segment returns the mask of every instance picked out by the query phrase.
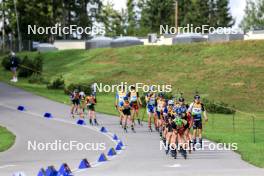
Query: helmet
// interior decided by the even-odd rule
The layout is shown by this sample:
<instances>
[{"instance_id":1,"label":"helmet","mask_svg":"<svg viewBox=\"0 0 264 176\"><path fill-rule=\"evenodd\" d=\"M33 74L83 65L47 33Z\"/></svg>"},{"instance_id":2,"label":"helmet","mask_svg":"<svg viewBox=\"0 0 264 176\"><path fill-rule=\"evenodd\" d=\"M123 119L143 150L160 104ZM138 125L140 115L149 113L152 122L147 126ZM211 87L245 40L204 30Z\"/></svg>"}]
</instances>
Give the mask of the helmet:
<instances>
[{"instance_id":1,"label":"helmet","mask_svg":"<svg viewBox=\"0 0 264 176\"><path fill-rule=\"evenodd\" d=\"M79 94L82 96L85 96L85 93L81 91Z\"/></svg>"},{"instance_id":2,"label":"helmet","mask_svg":"<svg viewBox=\"0 0 264 176\"><path fill-rule=\"evenodd\" d=\"M178 118L177 117L174 121L177 126L181 126L183 122L182 123L182 119Z\"/></svg>"},{"instance_id":3,"label":"helmet","mask_svg":"<svg viewBox=\"0 0 264 176\"><path fill-rule=\"evenodd\" d=\"M11 56L15 56L16 55L15 52L12 51L11 54Z\"/></svg>"},{"instance_id":4,"label":"helmet","mask_svg":"<svg viewBox=\"0 0 264 176\"><path fill-rule=\"evenodd\" d=\"M124 97L124 101L128 101L128 97Z\"/></svg>"},{"instance_id":5,"label":"helmet","mask_svg":"<svg viewBox=\"0 0 264 176\"><path fill-rule=\"evenodd\" d=\"M177 100L180 102L184 102L186 100L182 97L181 97Z\"/></svg>"},{"instance_id":6,"label":"helmet","mask_svg":"<svg viewBox=\"0 0 264 176\"><path fill-rule=\"evenodd\" d=\"M154 86L152 84L149 88L150 93L151 92L154 91Z\"/></svg>"},{"instance_id":7,"label":"helmet","mask_svg":"<svg viewBox=\"0 0 264 176\"><path fill-rule=\"evenodd\" d=\"M194 98L195 99L200 99L200 96L199 95L195 95Z\"/></svg>"},{"instance_id":8,"label":"helmet","mask_svg":"<svg viewBox=\"0 0 264 176\"><path fill-rule=\"evenodd\" d=\"M135 85L132 85L130 86L131 90L135 90L136 89Z\"/></svg>"},{"instance_id":9,"label":"helmet","mask_svg":"<svg viewBox=\"0 0 264 176\"><path fill-rule=\"evenodd\" d=\"M164 94L162 92L157 95L160 97L164 97Z\"/></svg>"},{"instance_id":10,"label":"helmet","mask_svg":"<svg viewBox=\"0 0 264 176\"><path fill-rule=\"evenodd\" d=\"M79 93L79 90L77 89L74 90L75 93Z\"/></svg>"},{"instance_id":11,"label":"helmet","mask_svg":"<svg viewBox=\"0 0 264 176\"><path fill-rule=\"evenodd\" d=\"M174 101L173 100L169 100L168 103L170 105L174 105Z\"/></svg>"}]
</instances>

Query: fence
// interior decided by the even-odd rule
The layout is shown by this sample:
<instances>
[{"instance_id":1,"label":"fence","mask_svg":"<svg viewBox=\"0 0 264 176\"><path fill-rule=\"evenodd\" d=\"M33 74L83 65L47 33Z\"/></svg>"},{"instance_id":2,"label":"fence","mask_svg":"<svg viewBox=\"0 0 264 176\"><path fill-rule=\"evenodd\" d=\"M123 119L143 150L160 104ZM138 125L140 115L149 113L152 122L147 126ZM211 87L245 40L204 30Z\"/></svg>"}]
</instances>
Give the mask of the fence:
<instances>
[{"instance_id":1,"label":"fence","mask_svg":"<svg viewBox=\"0 0 264 176\"><path fill-rule=\"evenodd\" d=\"M211 113L207 116L209 116L209 121L206 125L206 135L210 137L211 135L214 139L217 135L219 140L225 139L226 140L230 140L235 138L241 142L253 143L257 143L264 142L263 138L264 132L264 118L257 116L254 114L243 112L239 110L233 108L227 107L224 108L229 108L235 111L235 113L227 115L225 114L219 114Z\"/></svg>"},{"instance_id":2,"label":"fence","mask_svg":"<svg viewBox=\"0 0 264 176\"><path fill-rule=\"evenodd\" d=\"M1 49L0 52L6 52L11 51L18 52L19 50L19 44L18 40L10 40L5 42L5 46L4 47L6 48L3 48L3 43L0 43L1 44L0 49ZM32 51L34 50L33 46L33 42L30 40L23 40L22 43L22 50L25 51Z\"/></svg>"}]
</instances>

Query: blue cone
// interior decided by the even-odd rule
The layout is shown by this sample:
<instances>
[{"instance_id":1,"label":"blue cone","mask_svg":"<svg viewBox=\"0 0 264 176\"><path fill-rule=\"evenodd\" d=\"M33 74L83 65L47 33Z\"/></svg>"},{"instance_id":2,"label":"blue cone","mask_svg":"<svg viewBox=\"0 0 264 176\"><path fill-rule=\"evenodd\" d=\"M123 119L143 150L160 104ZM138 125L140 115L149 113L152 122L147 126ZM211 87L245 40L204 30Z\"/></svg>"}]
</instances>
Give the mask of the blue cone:
<instances>
[{"instance_id":1,"label":"blue cone","mask_svg":"<svg viewBox=\"0 0 264 176\"><path fill-rule=\"evenodd\" d=\"M116 134L115 134L114 133L113 140L116 140L117 142L118 138Z\"/></svg>"},{"instance_id":2,"label":"blue cone","mask_svg":"<svg viewBox=\"0 0 264 176\"><path fill-rule=\"evenodd\" d=\"M120 144L117 144L116 148L114 149L117 151L122 150L122 146L121 148Z\"/></svg>"},{"instance_id":3,"label":"blue cone","mask_svg":"<svg viewBox=\"0 0 264 176\"><path fill-rule=\"evenodd\" d=\"M53 117L51 113L46 112L44 115L45 118L52 118Z\"/></svg>"},{"instance_id":4,"label":"blue cone","mask_svg":"<svg viewBox=\"0 0 264 176\"><path fill-rule=\"evenodd\" d=\"M46 176L57 176L58 173L54 167L55 166L48 166L48 168L46 170Z\"/></svg>"},{"instance_id":5,"label":"blue cone","mask_svg":"<svg viewBox=\"0 0 264 176\"><path fill-rule=\"evenodd\" d=\"M86 125L85 121L81 119L80 118L77 122L78 125Z\"/></svg>"},{"instance_id":6,"label":"blue cone","mask_svg":"<svg viewBox=\"0 0 264 176\"><path fill-rule=\"evenodd\" d=\"M102 153L99 158L98 161L99 162L103 162L107 161L107 159L104 153Z\"/></svg>"},{"instance_id":7,"label":"blue cone","mask_svg":"<svg viewBox=\"0 0 264 176\"><path fill-rule=\"evenodd\" d=\"M25 111L25 107L20 105L20 106L17 107L17 110L21 111Z\"/></svg>"},{"instance_id":8,"label":"blue cone","mask_svg":"<svg viewBox=\"0 0 264 176\"><path fill-rule=\"evenodd\" d=\"M84 169L92 167L91 166L89 162L88 163L87 159L84 159L80 162L79 169Z\"/></svg>"},{"instance_id":9,"label":"blue cone","mask_svg":"<svg viewBox=\"0 0 264 176\"><path fill-rule=\"evenodd\" d=\"M101 127L100 131L104 133L108 132L106 131L108 130L104 127Z\"/></svg>"},{"instance_id":10,"label":"blue cone","mask_svg":"<svg viewBox=\"0 0 264 176\"><path fill-rule=\"evenodd\" d=\"M45 176L45 171L42 167L39 171L37 176Z\"/></svg>"},{"instance_id":11,"label":"blue cone","mask_svg":"<svg viewBox=\"0 0 264 176\"><path fill-rule=\"evenodd\" d=\"M63 163L60 168L59 171L59 175L68 176L70 176L72 172L71 171L71 170L67 164L65 163Z\"/></svg>"},{"instance_id":12,"label":"blue cone","mask_svg":"<svg viewBox=\"0 0 264 176\"><path fill-rule=\"evenodd\" d=\"M107 155L109 156L113 156L116 155L116 152L114 148L110 148Z\"/></svg>"},{"instance_id":13,"label":"blue cone","mask_svg":"<svg viewBox=\"0 0 264 176\"><path fill-rule=\"evenodd\" d=\"M118 144L122 147L124 146L121 140Z\"/></svg>"}]
</instances>

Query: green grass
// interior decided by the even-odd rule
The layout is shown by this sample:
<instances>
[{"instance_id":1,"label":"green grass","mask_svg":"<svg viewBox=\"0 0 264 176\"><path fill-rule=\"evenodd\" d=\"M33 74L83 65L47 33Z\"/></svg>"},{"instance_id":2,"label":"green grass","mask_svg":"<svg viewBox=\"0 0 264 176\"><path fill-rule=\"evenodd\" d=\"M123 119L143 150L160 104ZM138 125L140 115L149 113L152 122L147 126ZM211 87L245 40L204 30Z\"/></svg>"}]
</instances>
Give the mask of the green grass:
<instances>
[{"instance_id":1,"label":"green grass","mask_svg":"<svg viewBox=\"0 0 264 176\"><path fill-rule=\"evenodd\" d=\"M222 143L237 143L238 147L238 151L237 152L241 154L243 160L245 160L252 164L256 165L263 168L264 166L263 156L264 148L264 139L263 141L264 129L263 127L264 123L264 119L259 117L255 118L255 133L253 127L253 122L252 117L247 115L243 113L237 113L234 117L234 124L233 121L233 115L209 114L210 121L205 125L205 134L206 138ZM254 132L255 134L255 144L254 141Z\"/></svg>"},{"instance_id":2,"label":"green grass","mask_svg":"<svg viewBox=\"0 0 264 176\"><path fill-rule=\"evenodd\" d=\"M210 121L206 124L205 133L206 137L217 142L233 142L238 143L238 151L242 156L243 159L259 167L264 167L264 141L263 137L264 133L264 96L263 92L264 82L264 41L245 41L243 42L234 42L219 44L209 44L205 43L199 44L167 46L139 46L113 49L109 48L103 49L96 49L88 51L82 50L57 51L55 52L43 53L44 63L43 78L50 80L54 80L58 75L63 75L67 85L71 83L90 83L92 82L114 84L122 82L134 83L139 82L147 84L171 84L173 89L173 93L177 93L179 90L183 92L187 100L191 101L193 94L197 90L205 97L211 100L222 101L234 106L238 109L245 112L256 114L256 143L253 142L252 118L248 115L241 113L237 113L235 117L235 128L233 128L233 123L232 119L229 115L211 114L209 116ZM64 94L62 90L50 90L46 89L46 85L29 84L27 79L21 79L15 85L26 90L53 100L68 104L70 103L68 96ZM98 103L96 110L103 113L117 115L114 105L114 94L98 93ZM11 75L2 68L0 70L0 80L7 82ZM32 53L24 52L19 54L21 57L28 55L32 59L37 53ZM140 116L146 118L145 111L141 109Z\"/></svg>"},{"instance_id":3,"label":"green grass","mask_svg":"<svg viewBox=\"0 0 264 176\"><path fill-rule=\"evenodd\" d=\"M15 138L16 138L14 134L13 134L4 127L0 126L0 152L6 151L8 149L14 144L15 140Z\"/></svg>"}]
</instances>

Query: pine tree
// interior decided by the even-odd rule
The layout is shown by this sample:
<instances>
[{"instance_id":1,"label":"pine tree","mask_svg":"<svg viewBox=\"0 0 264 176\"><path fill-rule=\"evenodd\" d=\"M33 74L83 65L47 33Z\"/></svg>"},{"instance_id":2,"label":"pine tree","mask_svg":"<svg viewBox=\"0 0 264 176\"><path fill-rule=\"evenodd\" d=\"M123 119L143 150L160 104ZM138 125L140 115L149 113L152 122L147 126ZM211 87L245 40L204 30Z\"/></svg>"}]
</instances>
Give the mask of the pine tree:
<instances>
[{"instance_id":1,"label":"pine tree","mask_svg":"<svg viewBox=\"0 0 264 176\"><path fill-rule=\"evenodd\" d=\"M119 12L113 8L114 4L108 1L107 4L102 7L102 11L100 15L100 20L103 24L105 28L106 36L114 37L115 36L126 35L126 29L127 15L126 11L122 9L122 10L123 11Z\"/></svg>"},{"instance_id":2,"label":"pine tree","mask_svg":"<svg viewBox=\"0 0 264 176\"><path fill-rule=\"evenodd\" d=\"M127 0L127 7L128 21L128 25L127 34L130 35L134 36L136 32L136 28L137 22L135 8L136 8L136 4L135 0Z\"/></svg>"},{"instance_id":3,"label":"pine tree","mask_svg":"<svg viewBox=\"0 0 264 176\"><path fill-rule=\"evenodd\" d=\"M235 23L235 21L230 13L230 9L228 5L229 5L229 0L216 0L216 8L217 24L216 22L217 27L232 27Z\"/></svg>"},{"instance_id":4,"label":"pine tree","mask_svg":"<svg viewBox=\"0 0 264 176\"><path fill-rule=\"evenodd\" d=\"M158 33L160 29L160 25L166 25L173 26L174 24L173 20L174 10L174 0L145 0L147 1L143 1L141 16L141 27L143 26L146 30L147 28L149 32L153 32Z\"/></svg>"}]
</instances>

